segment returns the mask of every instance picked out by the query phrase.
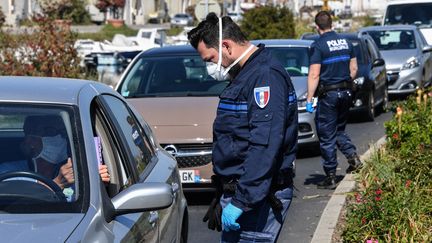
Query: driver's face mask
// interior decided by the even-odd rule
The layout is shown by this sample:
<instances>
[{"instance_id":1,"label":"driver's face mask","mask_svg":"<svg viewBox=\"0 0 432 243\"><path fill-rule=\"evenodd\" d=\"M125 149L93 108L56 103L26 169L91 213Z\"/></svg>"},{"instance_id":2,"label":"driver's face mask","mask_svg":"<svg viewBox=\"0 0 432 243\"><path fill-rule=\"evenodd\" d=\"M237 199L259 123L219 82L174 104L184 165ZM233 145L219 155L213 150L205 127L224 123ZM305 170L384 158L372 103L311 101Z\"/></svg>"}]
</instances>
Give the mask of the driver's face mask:
<instances>
[{"instance_id":1,"label":"driver's face mask","mask_svg":"<svg viewBox=\"0 0 432 243\"><path fill-rule=\"evenodd\" d=\"M50 163L54 165L62 162L66 160L68 156L67 155L67 141L60 135L56 135L58 136L46 137L42 137L42 149L39 155L38 155L33 159L36 159L41 158Z\"/></svg>"},{"instance_id":2,"label":"driver's face mask","mask_svg":"<svg viewBox=\"0 0 432 243\"><path fill-rule=\"evenodd\" d=\"M250 45L248 49L234 61L231 65L226 68L222 67L222 34L223 36L222 27L222 20L219 16L219 39L218 58L218 62L216 65L216 70L212 70L214 67L214 63L209 63L207 64L207 68L208 74L214 78L215 79L221 81L230 79L231 77L235 77L240 71L241 67L237 63L244 58L249 51L253 49L254 45Z\"/></svg>"},{"instance_id":3,"label":"driver's face mask","mask_svg":"<svg viewBox=\"0 0 432 243\"><path fill-rule=\"evenodd\" d=\"M400 21L402 18L402 16L400 15L396 15L395 18L396 21Z\"/></svg>"}]
</instances>

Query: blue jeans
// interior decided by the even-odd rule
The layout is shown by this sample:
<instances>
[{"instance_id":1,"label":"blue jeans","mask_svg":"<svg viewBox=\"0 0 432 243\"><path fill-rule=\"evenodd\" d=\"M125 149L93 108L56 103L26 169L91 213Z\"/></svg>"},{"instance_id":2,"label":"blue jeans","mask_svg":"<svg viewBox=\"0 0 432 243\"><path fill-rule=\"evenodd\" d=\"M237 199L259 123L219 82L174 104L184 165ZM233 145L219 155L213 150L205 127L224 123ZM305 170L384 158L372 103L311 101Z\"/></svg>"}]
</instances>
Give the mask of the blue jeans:
<instances>
[{"instance_id":1,"label":"blue jeans","mask_svg":"<svg viewBox=\"0 0 432 243\"><path fill-rule=\"evenodd\" d=\"M328 91L327 94L319 98L316 113L315 122L320 143L320 147L322 158L321 162L326 173L332 172L335 173L338 164L337 159L337 147L347 158L353 156L356 152L356 148L351 141L351 140L345 131L348 115L348 113L352 103L352 92L349 90L342 90Z\"/></svg>"},{"instance_id":2,"label":"blue jeans","mask_svg":"<svg viewBox=\"0 0 432 243\"><path fill-rule=\"evenodd\" d=\"M270 206L269 202L265 200L252 210L242 214L237 221L240 225L240 230L236 231L231 230L230 232L222 231L221 242L225 243L240 242L276 242L289 208L292 199L293 193L292 187L288 187L275 193L276 197L282 202L284 208L280 211L274 212ZM224 195L221 197L220 201L222 208L231 202L232 195Z\"/></svg>"}]
</instances>

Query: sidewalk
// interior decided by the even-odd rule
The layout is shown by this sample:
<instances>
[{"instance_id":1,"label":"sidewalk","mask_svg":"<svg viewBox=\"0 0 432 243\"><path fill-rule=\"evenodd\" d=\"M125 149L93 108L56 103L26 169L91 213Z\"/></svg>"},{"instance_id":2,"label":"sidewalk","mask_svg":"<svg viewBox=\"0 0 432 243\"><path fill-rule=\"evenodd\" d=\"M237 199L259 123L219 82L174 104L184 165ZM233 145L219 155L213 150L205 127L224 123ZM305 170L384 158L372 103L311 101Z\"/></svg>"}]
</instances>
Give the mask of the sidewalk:
<instances>
[{"instance_id":1,"label":"sidewalk","mask_svg":"<svg viewBox=\"0 0 432 243\"><path fill-rule=\"evenodd\" d=\"M322 214L316 229L312 238L311 243L331 243L334 232L342 209L345 203L346 199L347 193L351 192L355 187L355 179L353 174L347 174L337 187L334 192L327 204ZM382 137L373 145L360 157L363 162L368 159L376 148L378 148L385 143L385 137Z\"/></svg>"}]
</instances>

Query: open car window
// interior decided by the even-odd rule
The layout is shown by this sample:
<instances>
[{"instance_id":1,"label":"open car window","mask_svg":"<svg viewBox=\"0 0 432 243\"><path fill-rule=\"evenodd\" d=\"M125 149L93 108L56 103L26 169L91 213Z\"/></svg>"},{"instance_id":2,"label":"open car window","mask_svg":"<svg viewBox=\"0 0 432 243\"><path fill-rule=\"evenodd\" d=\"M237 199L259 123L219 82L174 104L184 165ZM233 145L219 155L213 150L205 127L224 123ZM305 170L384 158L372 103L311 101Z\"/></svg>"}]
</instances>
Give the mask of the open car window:
<instances>
[{"instance_id":1,"label":"open car window","mask_svg":"<svg viewBox=\"0 0 432 243\"><path fill-rule=\"evenodd\" d=\"M82 188L84 183L78 179L82 177L82 162L76 152L79 146L79 140L76 125L80 124L75 119L75 113L73 107L66 106L30 105L0 105L0 210L7 212L80 212L83 208ZM48 208L46 204L54 204Z\"/></svg>"}]
</instances>

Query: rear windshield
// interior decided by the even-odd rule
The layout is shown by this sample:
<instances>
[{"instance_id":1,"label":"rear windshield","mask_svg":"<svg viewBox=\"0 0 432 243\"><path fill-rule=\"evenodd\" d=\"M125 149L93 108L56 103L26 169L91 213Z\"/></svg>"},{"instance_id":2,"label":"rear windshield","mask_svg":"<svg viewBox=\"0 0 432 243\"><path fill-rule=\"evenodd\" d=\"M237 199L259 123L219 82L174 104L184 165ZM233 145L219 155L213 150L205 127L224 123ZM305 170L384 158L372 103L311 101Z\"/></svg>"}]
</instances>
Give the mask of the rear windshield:
<instances>
[{"instance_id":1,"label":"rear windshield","mask_svg":"<svg viewBox=\"0 0 432 243\"><path fill-rule=\"evenodd\" d=\"M392 5L388 6L386 14L384 21L384 25L405 24L414 24L422 26L422 25L431 27L432 23L432 2L428 3L413 3L396 5Z\"/></svg>"},{"instance_id":2,"label":"rear windshield","mask_svg":"<svg viewBox=\"0 0 432 243\"><path fill-rule=\"evenodd\" d=\"M208 74L214 69L214 65L204 62L198 55L192 56L182 56L161 57L142 57L131 65L133 65L125 77L118 90L125 98L142 97L167 97L204 96L218 96L228 84L228 80L222 81L217 81Z\"/></svg>"},{"instance_id":3,"label":"rear windshield","mask_svg":"<svg viewBox=\"0 0 432 243\"><path fill-rule=\"evenodd\" d=\"M384 31L368 31L369 35L373 38L376 44L380 50L388 50L409 49L415 49L416 47L415 39L413 31L405 30L386 30Z\"/></svg>"}]
</instances>

